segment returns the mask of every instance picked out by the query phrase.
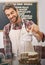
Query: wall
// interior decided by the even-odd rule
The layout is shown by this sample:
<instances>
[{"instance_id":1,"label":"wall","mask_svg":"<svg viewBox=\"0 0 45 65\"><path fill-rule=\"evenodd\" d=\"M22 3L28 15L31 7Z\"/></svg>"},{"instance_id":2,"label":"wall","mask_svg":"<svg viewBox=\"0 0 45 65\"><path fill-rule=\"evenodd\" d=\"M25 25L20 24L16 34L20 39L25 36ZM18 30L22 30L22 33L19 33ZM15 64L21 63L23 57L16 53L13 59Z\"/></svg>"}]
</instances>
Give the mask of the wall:
<instances>
[{"instance_id":1,"label":"wall","mask_svg":"<svg viewBox=\"0 0 45 65\"><path fill-rule=\"evenodd\" d=\"M38 15L39 19L39 27L42 32L45 33L45 14L44 16L45 10L45 1L43 0L39 0L38 3L38 13L39 17ZM42 46L45 46L45 42L44 43L43 41Z\"/></svg>"},{"instance_id":2,"label":"wall","mask_svg":"<svg viewBox=\"0 0 45 65\"><path fill-rule=\"evenodd\" d=\"M32 2L37 1L39 0L0 0L0 2L31 2L34 1Z\"/></svg>"},{"instance_id":3,"label":"wall","mask_svg":"<svg viewBox=\"0 0 45 65\"><path fill-rule=\"evenodd\" d=\"M38 14L38 24L41 31L45 33L45 17L44 12L45 14L45 7L44 9L45 4L45 0L44 1L42 0L0 0L0 4L2 2L36 2L34 1L38 2L38 12L37 10ZM0 32L0 48L3 47L4 47L3 42L3 32L4 31ZM45 46L45 41L43 44L42 42L38 43L37 40L36 41L34 37L33 41L33 45L41 45Z\"/></svg>"}]
</instances>

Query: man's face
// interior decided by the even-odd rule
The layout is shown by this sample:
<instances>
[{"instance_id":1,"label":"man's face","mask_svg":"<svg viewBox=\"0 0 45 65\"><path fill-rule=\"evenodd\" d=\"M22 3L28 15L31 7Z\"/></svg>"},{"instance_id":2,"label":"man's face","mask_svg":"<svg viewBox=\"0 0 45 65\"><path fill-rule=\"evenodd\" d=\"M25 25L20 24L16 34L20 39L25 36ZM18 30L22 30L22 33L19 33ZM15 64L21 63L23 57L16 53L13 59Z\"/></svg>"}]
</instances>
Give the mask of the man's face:
<instances>
[{"instance_id":1,"label":"man's face","mask_svg":"<svg viewBox=\"0 0 45 65\"><path fill-rule=\"evenodd\" d=\"M8 8L10 9L6 9L5 12L6 15L11 22L14 23L17 21L17 17L18 17L17 11L16 11L12 8Z\"/></svg>"}]
</instances>

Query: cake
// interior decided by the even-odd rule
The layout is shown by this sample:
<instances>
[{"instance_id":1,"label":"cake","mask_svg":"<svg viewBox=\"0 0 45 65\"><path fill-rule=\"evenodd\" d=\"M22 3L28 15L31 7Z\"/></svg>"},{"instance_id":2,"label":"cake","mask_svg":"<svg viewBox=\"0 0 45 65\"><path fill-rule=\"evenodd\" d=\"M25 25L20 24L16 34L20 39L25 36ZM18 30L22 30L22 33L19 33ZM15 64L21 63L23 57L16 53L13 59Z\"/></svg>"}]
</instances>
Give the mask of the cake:
<instances>
[{"instance_id":1,"label":"cake","mask_svg":"<svg viewBox=\"0 0 45 65\"><path fill-rule=\"evenodd\" d=\"M20 55L19 62L22 63L30 63L30 61L33 62L31 61L35 62L33 61L38 62L39 60L39 54L36 52L22 52Z\"/></svg>"}]
</instances>

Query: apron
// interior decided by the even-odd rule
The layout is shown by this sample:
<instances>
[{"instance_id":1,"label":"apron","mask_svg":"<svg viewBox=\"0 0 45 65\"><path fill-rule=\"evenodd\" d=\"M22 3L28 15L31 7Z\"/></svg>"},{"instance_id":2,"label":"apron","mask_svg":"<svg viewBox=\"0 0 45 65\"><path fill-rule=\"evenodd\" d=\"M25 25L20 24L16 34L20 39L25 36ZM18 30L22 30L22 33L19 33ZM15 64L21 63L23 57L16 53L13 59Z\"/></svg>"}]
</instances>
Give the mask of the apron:
<instances>
[{"instance_id":1,"label":"apron","mask_svg":"<svg viewBox=\"0 0 45 65\"><path fill-rule=\"evenodd\" d=\"M34 49L30 39L30 37L27 33L26 29L25 28L25 24L24 26L23 24L22 29L20 29L16 30L12 29L12 25L11 28L11 29L9 33L9 36L12 43L12 51L15 57L16 56L21 54L19 53L25 52L34 51Z\"/></svg>"}]
</instances>

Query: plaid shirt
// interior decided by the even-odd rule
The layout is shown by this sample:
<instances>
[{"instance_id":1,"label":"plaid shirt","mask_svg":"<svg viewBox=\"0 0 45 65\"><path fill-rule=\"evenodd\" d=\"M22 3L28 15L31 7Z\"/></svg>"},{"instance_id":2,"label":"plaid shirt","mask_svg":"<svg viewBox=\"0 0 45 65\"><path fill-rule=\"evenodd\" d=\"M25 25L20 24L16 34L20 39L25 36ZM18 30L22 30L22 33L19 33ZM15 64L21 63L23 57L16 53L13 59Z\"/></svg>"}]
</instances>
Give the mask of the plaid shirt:
<instances>
[{"instance_id":1,"label":"plaid shirt","mask_svg":"<svg viewBox=\"0 0 45 65\"><path fill-rule=\"evenodd\" d=\"M4 26L3 33L3 38L4 44L5 56L7 58L12 58L12 46L11 41L9 37L9 33L11 28L11 23L8 23L8 24ZM28 26L32 25L34 23L32 21L28 21L24 19L21 23L13 25L13 29L18 30L16 29L21 29L24 22L25 25L25 28ZM22 22L23 22L23 23L22 24Z\"/></svg>"}]
</instances>

